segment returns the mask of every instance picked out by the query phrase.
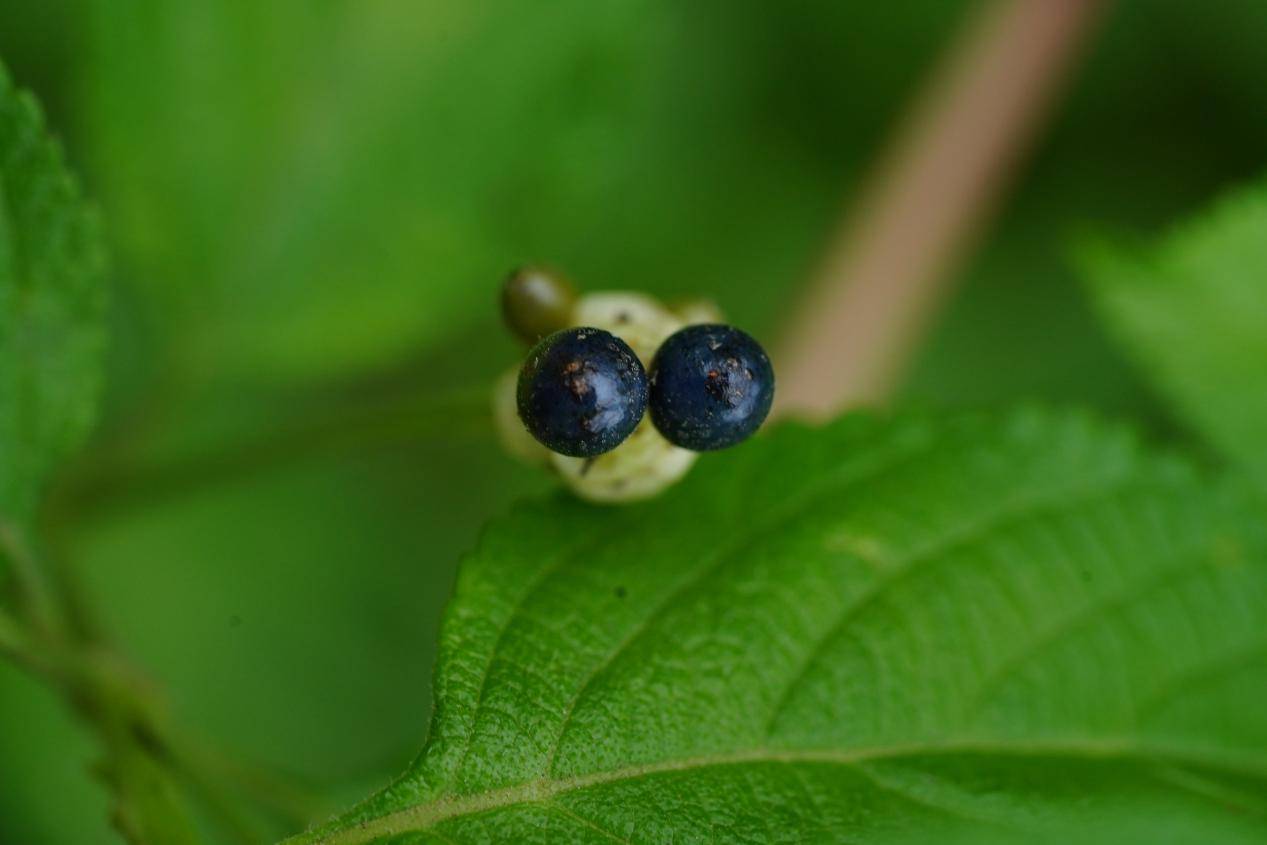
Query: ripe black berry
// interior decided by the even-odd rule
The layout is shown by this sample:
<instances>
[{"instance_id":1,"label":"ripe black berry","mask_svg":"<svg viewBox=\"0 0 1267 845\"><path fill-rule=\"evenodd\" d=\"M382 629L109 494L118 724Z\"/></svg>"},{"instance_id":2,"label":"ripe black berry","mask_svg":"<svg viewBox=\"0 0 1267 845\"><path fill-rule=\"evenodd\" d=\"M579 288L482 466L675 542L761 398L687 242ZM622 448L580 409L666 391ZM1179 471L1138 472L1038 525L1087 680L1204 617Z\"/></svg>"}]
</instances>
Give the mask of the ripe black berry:
<instances>
[{"instance_id":1,"label":"ripe black berry","mask_svg":"<svg viewBox=\"0 0 1267 845\"><path fill-rule=\"evenodd\" d=\"M592 457L614 449L636 428L646 409L648 382L643 366L628 345L608 332L593 328L572 328L556 332L542 340L529 354L518 381L517 398L519 415L529 432L544 445L558 453L575 457Z\"/></svg>"},{"instance_id":2,"label":"ripe black berry","mask_svg":"<svg viewBox=\"0 0 1267 845\"><path fill-rule=\"evenodd\" d=\"M774 375L768 356L755 340L740 330L725 325L695 325L686 327L669 337L659 349L651 366L650 407L653 423L666 439L683 448L699 451L723 449L743 441L758 429L770 411L774 390Z\"/></svg>"}]
</instances>

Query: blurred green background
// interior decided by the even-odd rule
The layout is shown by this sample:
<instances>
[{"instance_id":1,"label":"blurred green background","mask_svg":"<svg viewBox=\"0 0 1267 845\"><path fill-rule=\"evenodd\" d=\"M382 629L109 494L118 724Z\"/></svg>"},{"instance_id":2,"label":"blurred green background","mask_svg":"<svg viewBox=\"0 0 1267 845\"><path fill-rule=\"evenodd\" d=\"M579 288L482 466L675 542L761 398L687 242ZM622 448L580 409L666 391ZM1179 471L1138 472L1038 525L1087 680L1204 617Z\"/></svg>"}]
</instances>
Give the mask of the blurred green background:
<instances>
[{"instance_id":1,"label":"blurred green background","mask_svg":"<svg viewBox=\"0 0 1267 845\"><path fill-rule=\"evenodd\" d=\"M739 325L771 337L899 113L972 3L928 0L887 3L623 0L604 2L73 0L2 0L0 53L18 83L39 95L76 171L102 209L113 252L113 341L103 427L52 513L64 556L79 569L102 626L164 685L178 720L234 755L295 776L338 806L397 773L420 746L427 723L436 626L458 559L490 516L549 481L498 454L480 406L487 383L518 354L496 324L495 291L504 271L525 260L550 261L588 288L639 288L667 296L713 296ZM1159 437L1183 436L1096 325L1070 264L1070 246L1083 232L1150 233L1260 171L1267 148L1267 6L1257 0L1119 0L1102 25L1057 116L980 248L962 269L958 294L925 346L904 393L915 404L992 405L1033 398L1084 403L1141 420ZM104 793L88 773L94 744L52 695L0 665L0 843L112 842Z\"/></svg>"}]
</instances>

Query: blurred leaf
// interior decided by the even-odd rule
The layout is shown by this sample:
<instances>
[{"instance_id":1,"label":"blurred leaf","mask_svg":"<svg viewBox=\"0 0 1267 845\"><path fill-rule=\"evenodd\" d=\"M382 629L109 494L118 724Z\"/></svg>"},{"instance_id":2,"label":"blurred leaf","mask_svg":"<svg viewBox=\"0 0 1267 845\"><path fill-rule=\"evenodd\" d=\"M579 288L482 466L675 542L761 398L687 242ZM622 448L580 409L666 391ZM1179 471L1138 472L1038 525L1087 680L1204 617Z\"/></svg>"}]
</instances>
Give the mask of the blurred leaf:
<instances>
[{"instance_id":1,"label":"blurred leaf","mask_svg":"<svg viewBox=\"0 0 1267 845\"><path fill-rule=\"evenodd\" d=\"M482 439L388 445L358 454L319 455L274 466L266 473L222 480L201 490L164 490L143 509L124 510L79 531L74 546L91 596L110 632L168 688L179 721L236 754L328 786L350 778L378 780L400 770L417 747L430 697L430 676L439 614L452 587L454 564L490 513L528 491L539 492L548 481L493 451ZM331 671L348 680L331 687Z\"/></svg>"},{"instance_id":2,"label":"blurred leaf","mask_svg":"<svg viewBox=\"0 0 1267 845\"><path fill-rule=\"evenodd\" d=\"M84 439L96 413L104 339L104 255L95 218L82 203L77 185L63 165L61 151L45 134L42 116L34 99L15 90L4 68L0 66L0 528L6 541L15 535L13 524L31 516L39 490L56 465ZM116 828L132 842L192 842L188 821L178 804L177 791L159 754L137 739L148 728L105 678L108 672L93 673L63 630L48 633L47 595L33 586L38 577L23 571L30 615L44 624L32 623L31 651L39 654L40 671L93 725L107 750L98 772L117 794L110 816ZM27 556L6 542L4 553Z\"/></svg>"},{"instance_id":3,"label":"blurred leaf","mask_svg":"<svg viewBox=\"0 0 1267 845\"><path fill-rule=\"evenodd\" d=\"M63 165L60 149L47 137L39 109L31 96L18 92L0 65L0 517L23 518L31 513L38 490L54 467L80 444L93 421L99 389L103 341L103 254L96 220L83 203L77 186Z\"/></svg>"},{"instance_id":4,"label":"blurred leaf","mask_svg":"<svg viewBox=\"0 0 1267 845\"><path fill-rule=\"evenodd\" d=\"M1093 293L1110 327L1184 417L1229 457L1246 465L1267 483L1267 190L1260 187L1227 197L1214 208L1177 229L1155 247L1137 250L1103 247L1088 252L1084 262Z\"/></svg>"},{"instance_id":5,"label":"blurred leaf","mask_svg":"<svg viewBox=\"0 0 1267 845\"><path fill-rule=\"evenodd\" d=\"M607 175L624 149L618 128L637 104L638 64L625 58L636 51L635 3L607 4L599 14L574 1L547 10L445 3L314 4L303 2L232 4L114 0L97 4L92 35L97 57L87 83L95 130L97 171L134 277L178 324L172 331L199 372L227 366L233 373L312 376L391 361L468 321L477 303L490 309L499 275L534 245L532 235L546 225L554 241L575 228L597 201L607 202ZM510 228L528 202L536 216Z\"/></svg>"},{"instance_id":6,"label":"blurred leaf","mask_svg":"<svg viewBox=\"0 0 1267 845\"><path fill-rule=\"evenodd\" d=\"M121 839L108 823L109 802L103 785L87 775L98 753L94 739L53 691L8 665L0 663L0 760L5 766L0 794L0 835L6 843L122 843ZM30 808L56 804L56 812L33 813Z\"/></svg>"},{"instance_id":7,"label":"blurred leaf","mask_svg":"<svg viewBox=\"0 0 1267 845\"><path fill-rule=\"evenodd\" d=\"M924 26L908 28L887 15L819 2L781 10L775 27L764 4L718 5L708 13L654 0L539 4L515 0L473 5L438 2L212 4L150 0L95 1L82 92L91 117L92 160L131 281L143 289L182 354L185 373L312 377L389 363L493 315L496 283L510 265L530 259L559 263L590 289L636 287L674 296L714 295L744 325L771 326L835 215L841 189L902 99L893 95L920 74L924 54L955 19L960 4L921 2Z\"/></svg>"},{"instance_id":8,"label":"blurred leaf","mask_svg":"<svg viewBox=\"0 0 1267 845\"><path fill-rule=\"evenodd\" d=\"M664 841L934 838L947 829L1096 832L1102 824L1154 842L1175 829L1200 832L1207 843L1259 837L1267 816L1267 662L1260 622L1267 610L1267 537L1239 495L1175 462L1143 454L1129 435L1077 415L1024 412L1004 418L887 421L853 416L821 430L790 428L700 467L687 482L655 503L614 510L558 498L525 506L493 524L463 567L441 638L436 711L427 747L410 770L388 789L299 842Z\"/></svg>"}]
</instances>

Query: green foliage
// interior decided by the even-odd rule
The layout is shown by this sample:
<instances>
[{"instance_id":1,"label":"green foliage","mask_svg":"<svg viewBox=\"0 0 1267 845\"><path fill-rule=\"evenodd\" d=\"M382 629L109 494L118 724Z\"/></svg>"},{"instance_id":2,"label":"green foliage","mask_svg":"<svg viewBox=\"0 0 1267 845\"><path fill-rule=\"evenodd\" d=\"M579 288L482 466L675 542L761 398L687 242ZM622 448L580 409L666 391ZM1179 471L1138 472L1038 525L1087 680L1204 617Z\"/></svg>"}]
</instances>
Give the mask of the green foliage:
<instances>
[{"instance_id":1,"label":"green foliage","mask_svg":"<svg viewBox=\"0 0 1267 845\"><path fill-rule=\"evenodd\" d=\"M1092 289L1110 327L1186 419L1229 457L1244 464L1267 483L1267 188L1260 187L1227 197L1213 209L1178 228L1154 248L1137 250L1103 247L1088 253L1085 262Z\"/></svg>"},{"instance_id":2,"label":"green foliage","mask_svg":"<svg viewBox=\"0 0 1267 845\"><path fill-rule=\"evenodd\" d=\"M949 831L1101 833L1154 841L1168 834L1203 842L1256 840L1267 822L1267 655L1260 622L1267 612L1267 541L1259 518L1235 490L1137 446L1130 435L1078 415L1023 412L1003 418L880 420L856 415L819 430L789 427L700 468L686 484L652 504L616 510L590 507L562 497L523 506L492 525L464 566L442 631L435 716L426 749L406 774L377 797L297 841L315 843L498 841L924 841Z\"/></svg>"},{"instance_id":3,"label":"green foliage","mask_svg":"<svg viewBox=\"0 0 1267 845\"><path fill-rule=\"evenodd\" d=\"M107 412L116 432L90 457L120 470L83 511L64 515L56 530L108 635L140 659L167 691L176 717L232 753L300 774L343 803L404 766L429 707L434 630L458 558L490 515L547 480L514 466L453 421L317 450L260 455L273 424L322 412L302 393L325 374L377 379L367 368L412 358L387 379L422 402L436 387L466 389L508 366L514 347L487 342L495 284L510 264L531 259L558 262L588 288L639 287L667 296L715 295L740 324L769 339L889 127L970 0L874 4L619 0L613 3L433 0L208 4L191 0L13 0L0 13L0 51L66 135L69 155L105 206L119 271ZM1085 222L1143 229L1187 213L1222 185L1261 171L1267 124L1261 119L1267 56L1257 43L1265 8L1257 1L1124 0L1113 5L1074 85L927 347L905 394L916 402L996 404L1034 396L1077 401L1157 423L1158 404L1101 329L1064 256L1068 233ZM1 674L0 782L0 841L106 842L105 802L66 726L31 717L19 681ZM214 392L172 398L164 389L196 391L207 378L223 379ZM361 410L362 391L324 396ZM178 474L190 460L213 473Z\"/></svg>"},{"instance_id":4,"label":"green foliage","mask_svg":"<svg viewBox=\"0 0 1267 845\"><path fill-rule=\"evenodd\" d=\"M39 488L55 466L80 444L93 420L99 387L103 341L103 254L95 216L87 209L55 143L47 137L38 106L30 96L17 91L0 65L0 518L24 518L30 514Z\"/></svg>"},{"instance_id":5,"label":"green foliage","mask_svg":"<svg viewBox=\"0 0 1267 845\"><path fill-rule=\"evenodd\" d=\"M802 161L785 124L787 107L766 90L735 96L750 85L770 85L739 62L735 47L760 38L761 15L737 15L719 39L714 24L674 4L635 0L558 2L315 4L296 0L240 5L178 0L92 0L87 37L92 47L79 89L91 130L90 163L117 238L123 273L147 303L176 319L165 328L183 371L196 375L312 378L392 363L485 319L502 275L519 262L543 259L567 269L584 288L634 287L695 295L722 293L749 319L769 319L771 280L800 269L839 192L817 163ZM920 41L931 43L956 10L934 2ZM898 103L867 90L871 133ZM738 232L761 245L734 250ZM795 13L788 25L807 28L809 15Z\"/></svg>"},{"instance_id":6,"label":"green foliage","mask_svg":"<svg viewBox=\"0 0 1267 845\"><path fill-rule=\"evenodd\" d=\"M12 760L25 759L32 762L21 769L22 775L6 778L6 787L0 794L0 816L6 820L4 841L20 843L64 842L69 843L103 842L109 805L96 782L84 776L97 754L96 744L85 728L64 706L57 693L6 664L0 664L0 724L23 727L5 732L2 744L3 760L15 771ZM22 809L47 801L49 795L56 795L61 812L48 814L46 818L34 818Z\"/></svg>"}]
</instances>

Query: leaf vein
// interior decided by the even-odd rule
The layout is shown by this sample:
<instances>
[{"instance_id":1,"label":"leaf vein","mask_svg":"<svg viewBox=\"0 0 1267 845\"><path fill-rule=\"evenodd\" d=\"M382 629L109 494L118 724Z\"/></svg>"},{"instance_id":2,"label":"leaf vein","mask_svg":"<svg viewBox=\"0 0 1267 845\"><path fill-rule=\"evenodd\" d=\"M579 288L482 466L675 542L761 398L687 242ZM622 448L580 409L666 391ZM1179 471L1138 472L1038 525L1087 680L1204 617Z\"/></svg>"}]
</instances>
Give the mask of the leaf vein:
<instances>
[{"instance_id":1,"label":"leaf vein","mask_svg":"<svg viewBox=\"0 0 1267 845\"><path fill-rule=\"evenodd\" d=\"M1143 744L1129 737L1099 737L1040 742L1027 742L969 739L931 743L916 743L842 749L772 749L764 747L702 757L663 760L556 780L542 779L465 796L446 795L428 803L416 805L363 821L356 826L302 837L296 841L319 845L362 845L390 836L430 830L449 819L486 813L524 804L539 804L562 794L654 776L687 773L704 769L757 764L848 766L855 770L861 762L954 755L1027 759L1080 759L1090 761L1138 761L1152 764L1191 766L1262 781L1267 789L1267 766L1255 758L1227 756L1196 747Z\"/></svg>"},{"instance_id":2,"label":"leaf vein","mask_svg":"<svg viewBox=\"0 0 1267 845\"><path fill-rule=\"evenodd\" d=\"M964 706L965 718L970 719L979 713L990 701L992 696L1006 681L1024 668L1030 660L1040 653L1057 645L1071 635L1086 627L1096 625L1157 592L1195 577L1204 574L1198 559L1184 556L1180 565L1160 569L1155 576L1142 582L1129 582L1125 588L1091 602L1076 612L1063 617L1051 628L1026 642L982 680Z\"/></svg>"},{"instance_id":3,"label":"leaf vein","mask_svg":"<svg viewBox=\"0 0 1267 845\"><path fill-rule=\"evenodd\" d=\"M1066 488L1053 495L1030 497L1010 506L998 509L985 518L977 520L964 529L951 531L935 538L898 562L891 574L876 581L873 586L844 607L842 611L807 651L807 657L790 677L777 697L765 724L763 734L768 740L797 688L832 642L847 626L895 585L919 570L919 564L937 559L953 549L967 548L1009 525L1021 524L1050 512L1058 512L1076 504L1080 505L1099 497L1116 495L1136 483L1129 479L1115 478L1110 483Z\"/></svg>"},{"instance_id":4,"label":"leaf vein","mask_svg":"<svg viewBox=\"0 0 1267 845\"><path fill-rule=\"evenodd\" d=\"M725 549L704 565L698 574L674 589L621 639L588 673L565 708L564 716L544 770L547 775L553 772L553 766L578 705L595 680L609 667L687 593L732 561L735 555L753 544L754 539L770 536L786 524L795 520L829 496L839 495L861 483L873 482L902 468L932 452L941 441L934 439L858 475L850 473L833 477L827 482L815 486L807 493L797 498L776 517Z\"/></svg>"}]
</instances>

